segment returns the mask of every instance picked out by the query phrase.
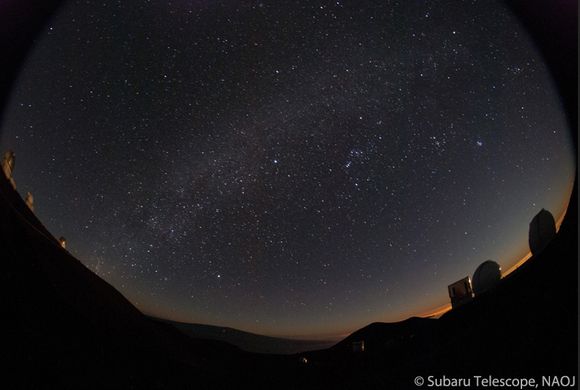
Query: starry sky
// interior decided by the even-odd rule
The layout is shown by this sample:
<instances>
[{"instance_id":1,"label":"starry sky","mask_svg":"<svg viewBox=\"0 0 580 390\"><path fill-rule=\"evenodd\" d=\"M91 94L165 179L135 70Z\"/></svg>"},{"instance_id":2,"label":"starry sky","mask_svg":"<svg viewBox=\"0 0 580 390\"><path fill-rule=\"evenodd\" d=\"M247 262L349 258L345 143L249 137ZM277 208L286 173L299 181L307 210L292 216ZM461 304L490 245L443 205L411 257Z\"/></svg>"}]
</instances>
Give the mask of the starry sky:
<instances>
[{"instance_id":1,"label":"starry sky","mask_svg":"<svg viewBox=\"0 0 580 390\"><path fill-rule=\"evenodd\" d=\"M507 269L526 254L528 221L544 206L558 217L564 212L575 172L575 158L562 105L542 58L519 23L499 1L211 1L207 0L141 1L75 0L66 4L40 35L18 79L1 124L3 149L15 150L17 191L34 193L37 214L54 235L67 237L68 250L148 314L180 321L223 325L270 335L317 336L345 333L374 321L395 321L447 302L447 285L473 272L479 263L491 258Z\"/></svg>"}]
</instances>

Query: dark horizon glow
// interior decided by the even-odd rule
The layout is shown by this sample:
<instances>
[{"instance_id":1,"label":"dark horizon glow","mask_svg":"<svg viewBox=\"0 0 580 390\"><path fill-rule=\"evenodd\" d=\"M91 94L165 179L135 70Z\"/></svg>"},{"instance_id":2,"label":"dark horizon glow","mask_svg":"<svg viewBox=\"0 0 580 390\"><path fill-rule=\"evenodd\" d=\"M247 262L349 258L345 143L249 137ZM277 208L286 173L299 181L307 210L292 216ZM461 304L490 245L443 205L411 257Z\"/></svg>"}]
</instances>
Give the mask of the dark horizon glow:
<instances>
[{"instance_id":1,"label":"dark horizon glow","mask_svg":"<svg viewBox=\"0 0 580 390\"><path fill-rule=\"evenodd\" d=\"M346 333L374 321L394 321L425 312L447 302L447 285L473 272L480 263L493 258L506 271L527 254L528 223L541 208L549 209L557 219L565 212L575 174L575 157L562 104L541 56L520 24L499 1L369 2L324 1L270 2L148 1L137 4L87 1L69 1L41 35L22 72L3 117L1 147L16 151L15 177L19 193L33 192L38 216L54 235L67 237L69 251L148 314L177 321L223 325L266 335L327 337Z\"/></svg>"}]
</instances>

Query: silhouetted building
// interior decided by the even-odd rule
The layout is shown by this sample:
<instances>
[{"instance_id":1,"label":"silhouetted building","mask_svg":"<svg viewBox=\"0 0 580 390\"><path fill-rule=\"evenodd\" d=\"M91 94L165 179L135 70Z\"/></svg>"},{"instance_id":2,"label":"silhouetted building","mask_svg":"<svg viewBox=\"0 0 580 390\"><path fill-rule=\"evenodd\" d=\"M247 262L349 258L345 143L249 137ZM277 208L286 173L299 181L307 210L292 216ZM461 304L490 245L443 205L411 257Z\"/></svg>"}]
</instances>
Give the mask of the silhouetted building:
<instances>
[{"instance_id":1,"label":"silhouetted building","mask_svg":"<svg viewBox=\"0 0 580 390\"><path fill-rule=\"evenodd\" d=\"M14 189L16 188L15 182L13 178L13 174L15 166L15 153L11 150L9 150L5 152L2 164L2 168L4 173L6 177L10 182Z\"/></svg>"},{"instance_id":2,"label":"silhouetted building","mask_svg":"<svg viewBox=\"0 0 580 390\"><path fill-rule=\"evenodd\" d=\"M29 192L28 191L25 198L25 202L31 211L34 211L34 200L33 195Z\"/></svg>"},{"instance_id":3,"label":"silhouetted building","mask_svg":"<svg viewBox=\"0 0 580 390\"><path fill-rule=\"evenodd\" d=\"M66 249L66 241L65 237L61 236L58 240L61 247L65 249Z\"/></svg>"},{"instance_id":4,"label":"silhouetted building","mask_svg":"<svg viewBox=\"0 0 580 390\"><path fill-rule=\"evenodd\" d=\"M449 295L451 300L452 307L456 308L466 303L471 301L473 298L473 292L471 280L468 276L448 286Z\"/></svg>"},{"instance_id":5,"label":"silhouetted building","mask_svg":"<svg viewBox=\"0 0 580 390\"><path fill-rule=\"evenodd\" d=\"M357 353L360 352L364 352L365 350L365 344L364 340L359 340L361 341L353 341L352 344L352 348L353 352Z\"/></svg>"},{"instance_id":6,"label":"silhouetted building","mask_svg":"<svg viewBox=\"0 0 580 390\"><path fill-rule=\"evenodd\" d=\"M546 247L556 234L556 227L554 217L549 211L543 209L531 220L529 227L529 246L533 255L537 255Z\"/></svg>"},{"instance_id":7,"label":"silhouetted building","mask_svg":"<svg viewBox=\"0 0 580 390\"><path fill-rule=\"evenodd\" d=\"M501 266L496 262L491 260L487 260L480 265L476 270L473 276L472 285L473 291L476 296L482 293L491 289L497 285L501 279Z\"/></svg>"}]
</instances>

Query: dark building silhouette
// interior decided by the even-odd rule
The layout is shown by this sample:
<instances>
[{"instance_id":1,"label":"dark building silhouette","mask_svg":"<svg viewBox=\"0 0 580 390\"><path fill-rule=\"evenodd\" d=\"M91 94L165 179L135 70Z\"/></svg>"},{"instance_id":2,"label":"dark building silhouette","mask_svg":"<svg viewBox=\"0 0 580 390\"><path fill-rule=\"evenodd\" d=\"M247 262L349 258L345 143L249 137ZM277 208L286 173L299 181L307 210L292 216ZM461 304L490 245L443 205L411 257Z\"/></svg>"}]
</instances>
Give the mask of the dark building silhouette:
<instances>
[{"instance_id":1,"label":"dark building silhouette","mask_svg":"<svg viewBox=\"0 0 580 390\"><path fill-rule=\"evenodd\" d=\"M478 267L474 273L472 283L473 291L476 296L496 286L500 281L502 276L501 271L501 266L496 262L491 260L487 260Z\"/></svg>"},{"instance_id":2,"label":"dark building silhouette","mask_svg":"<svg viewBox=\"0 0 580 390\"><path fill-rule=\"evenodd\" d=\"M471 301L473 298L473 292L471 280L468 276L448 286L448 290L451 301L452 307L456 308L466 303Z\"/></svg>"},{"instance_id":3,"label":"dark building silhouette","mask_svg":"<svg viewBox=\"0 0 580 390\"><path fill-rule=\"evenodd\" d=\"M531 220L529 227L529 246L533 255L539 254L548 244L552 240L556 234L556 227L554 217L549 211L543 209Z\"/></svg>"}]
</instances>

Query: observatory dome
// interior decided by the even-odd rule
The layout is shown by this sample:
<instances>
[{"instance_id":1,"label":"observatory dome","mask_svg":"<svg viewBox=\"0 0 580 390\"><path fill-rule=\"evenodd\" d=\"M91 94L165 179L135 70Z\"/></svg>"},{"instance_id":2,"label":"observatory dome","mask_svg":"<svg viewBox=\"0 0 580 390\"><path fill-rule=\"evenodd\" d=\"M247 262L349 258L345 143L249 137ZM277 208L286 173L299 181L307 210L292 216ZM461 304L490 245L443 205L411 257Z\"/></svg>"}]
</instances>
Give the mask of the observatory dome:
<instances>
[{"instance_id":1,"label":"observatory dome","mask_svg":"<svg viewBox=\"0 0 580 390\"><path fill-rule=\"evenodd\" d=\"M554 218L550 212L544 209L543 209L531 220L529 228L529 244L531 252L535 255L541 252L553 238L556 234L556 227Z\"/></svg>"},{"instance_id":2,"label":"observatory dome","mask_svg":"<svg viewBox=\"0 0 580 390\"><path fill-rule=\"evenodd\" d=\"M499 264L491 260L487 260L480 265L476 270L473 276L472 284L473 290L476 296L494 287L498 283L501 278L501 268Z\"/></svg>"}]
</instances>

